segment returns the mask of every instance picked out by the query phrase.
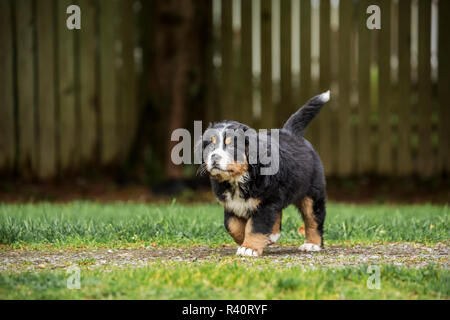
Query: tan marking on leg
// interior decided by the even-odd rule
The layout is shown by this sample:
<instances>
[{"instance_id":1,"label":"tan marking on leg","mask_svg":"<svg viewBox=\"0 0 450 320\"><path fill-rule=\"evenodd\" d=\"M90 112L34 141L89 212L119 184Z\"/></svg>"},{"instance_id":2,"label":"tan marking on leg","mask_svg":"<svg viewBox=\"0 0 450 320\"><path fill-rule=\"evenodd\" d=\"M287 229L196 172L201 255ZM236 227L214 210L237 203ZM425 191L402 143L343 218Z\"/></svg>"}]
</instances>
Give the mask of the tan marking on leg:
<instances>
[{"instance_id":1,"label":"tan marking on leg","mask_svg":"<svg viewBox=\"0 0 450 320\"><path fill-rule=\"evenodd\" d=\"M281 212L277 214L277 217L274 225L272 230L272 234L275 234L280 233L281 229L282 212Z\"/></svg>"},{"instance_id":2,"label":"tan marking on leg","mask_svg":"<svg viewBox=\"0 0 450 320\"><path fill-rule=\"evenodd\" d=\"M306 243L312 243L321 246L322 239L318 230L318 225L314 218L313 205L313 201L310 197L305 197L302 201L300 206L301 210L302 217L305 224Z\"/></svg>"},{"instance_id":3,"label":"tan marking on leg","mask_svg":"<svg viewBox=\"0 0 450 320\"><path fill-rule=\"evenodd\" d=\"M273 240L273 236L274 238L277 234L279 238L281 230L282 212L281 212L277 214L277 215L275 223L272 229L272 237L269 237L269 244L274 244L278 239L274 241Z\"/></svg>"},{"instance_id":4,"label":"tan marking on leg","mask_svg":"<svg viewBox=\"0 0 450 320\"><path fill-rule=\"evenodd\" d=\"M228 221L228 225L229 233L233 238L238 245L240 245L243 243L245 235L246 220L241 218L235 217L231 217Z\"/></svg>"},{"instance_id":5,"label":"tan marking on leg","mask_svg":"<svg viewBox=\"0 0 450 320\"><path fill-rule=\"evenodd\" d=\"M262 255L263 251L264 248L268 245L269 241L269 240L268 236L260 233L253 233L251 232L252 226L252 219L248 219L245 229L245 236L243 244L242 242L242 247L244 247L252 249L257 251L259 255Z\"/></svg>"}]
</instances>

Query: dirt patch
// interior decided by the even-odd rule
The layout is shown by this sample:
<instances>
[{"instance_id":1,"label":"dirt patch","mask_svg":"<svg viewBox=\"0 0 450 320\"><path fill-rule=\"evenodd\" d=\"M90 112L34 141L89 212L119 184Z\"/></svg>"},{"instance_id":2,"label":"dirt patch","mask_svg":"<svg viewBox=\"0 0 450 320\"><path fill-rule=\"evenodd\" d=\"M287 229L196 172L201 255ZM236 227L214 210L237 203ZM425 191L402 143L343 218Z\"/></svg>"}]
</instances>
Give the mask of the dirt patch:
<instances>
[{"instance_id":1,"label":"dirt patch","mask_svg":"<svg viewBox=\"0 0 450 320\"><path fill-rule=\"evenodd\" d=\"M182 263L200 263L210 261L229 261L236 260L248 264L253 264L256 260L261 260L274 267L292 267L297 266L317 268L322 267L341 267L356 266L364 264L376 264L385 263L408 267L424 267L431 264L437 264L446 268L450 268L449 249L446 244L438 244L434 246L425 246L420 244L402 243L381 245L345 247L339 246L330 246L318 253L305 253L292 246L273 246L266 249L263 257L259 258L240 257L235 255L236 248L232 247L213 248L204 246L189 248L166 248L150 247L143 249L108 249L47 251L11 250L0 252L0 272L17 272L66 268L72 265L86 266L90 269L109 267L143 267L157 260L168 261L178 261Z\"/></svg>"}]
</instances>

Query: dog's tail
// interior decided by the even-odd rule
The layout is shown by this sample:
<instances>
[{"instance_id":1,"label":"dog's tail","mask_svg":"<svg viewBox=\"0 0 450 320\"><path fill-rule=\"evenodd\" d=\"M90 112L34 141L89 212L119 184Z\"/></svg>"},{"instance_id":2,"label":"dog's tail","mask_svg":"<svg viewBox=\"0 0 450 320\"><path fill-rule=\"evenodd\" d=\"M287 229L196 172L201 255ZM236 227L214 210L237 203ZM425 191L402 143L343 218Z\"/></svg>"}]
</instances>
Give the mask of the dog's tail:
<instances>
[{"instance_id":1,"label":"dog's tail","mask_svg":"<svg viewBox=\"0 0 450 320\"><path fill-rule=\"evenodd\" d=\"M330 100L330 90L309 100L306 104L290 117L284 125L283 128L298 137L303 136L305 130L308 125L319 112L324 104Z\"/></svg>"}]
</instances>

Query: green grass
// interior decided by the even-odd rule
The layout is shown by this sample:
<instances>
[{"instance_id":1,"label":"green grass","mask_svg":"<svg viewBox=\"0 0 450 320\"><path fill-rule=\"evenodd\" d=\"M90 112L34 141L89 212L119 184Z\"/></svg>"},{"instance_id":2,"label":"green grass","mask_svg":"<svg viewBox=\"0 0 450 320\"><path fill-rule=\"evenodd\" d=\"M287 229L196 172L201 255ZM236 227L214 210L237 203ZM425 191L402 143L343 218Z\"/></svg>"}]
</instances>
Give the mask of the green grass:
<instances>
[{"instance_id":1,"label":"green grass","mask_svg":"<svg viewBox=\"0 0 450 320\"><path fill-rule=\"evenodd\" d=\"M223 209L218 205L195 205L189 206L173 203L169 205L156 205L125 203L117 204L102 204L90 202L73 202L66 204L23 204L19 205L5 204L0 205L0 243L14 247L26 246L39 248L51 245L55 248L85 246L90 247L107 246L111 247L124 246L158 245L171 246L202 245L216 246L233 242L223 227ZM408 206L366 205L360 206L330 203L328 207L325 235L326 243L344 244L349 243L392 242L404 241L426 243L434 243L449 240L449 206L418 205ZM301 219L295 208L291 206L284 211L281 244L298 243L302 240L296 231L302 223Z\"/></svg>"},{"instance_id":2,"label":"green grass","mask_svg":"<svg viewBox=\"0 0 450 320\"><path fill-rule=\"evenodd\" d=\"M80 290L71 290L66 287L68 275L61 271L53 272L45 271L37 273L0 274L0 297L4 299L319 299L448 299L450 295L450 273L448 269L440 269L434 266L420 269L408 269L387 265L380 268L380 289L369 289L367 283L370 275L367 271L367 266L331 270L291 268L268 268L263 261L258 261L250 267L235 260L226 260L218 263L190 264L155 262L147 267L139 269L128 268L123 270L116 269L109 272L98 270L90 271L85 268L80 269Z\"/></svg>"},{"instance_id":3,"label":"green grass","mask_svg":"<svg viewBox=\"0 0 450 320\"><path fill-rule=\"evenodd\" d=\"M32 272L7 271L0 274L0 299L450 299L450 273L449 268L431 265L417 269L380 264L381 290L369 289L366 282L370 276L366 265L336 268L332 267L304 268L295 264L288 266L282 263L273 261L273 256L242 261L233 255L216 259L195 261L155 260L140 268L106 266L94 268L95 259L89 258L76 260L72 264L81 269L81 290L70 290L65 286L68 276L63 269L50 270L46 268ZM25 248L49 250L55 248L138 247L150 245L169 246L181 246L197 245L218 246L233 242L223 227L223 209L218 205L180 205L175 202L167 205L154 205L127 203L105 204L90 202L74 202L66 204L0 204L0 249ZM344 245L357 243L367 244L385 242L415 242L431 244L449 241L449 208L445 206L422 205L406 206L368 205L360 206L331 203L328 207L325 236L326 243ZM304 240L295 232L303 222L293 206L284 210L282 244L298 244Z\"/></svg>"}]
</instances>

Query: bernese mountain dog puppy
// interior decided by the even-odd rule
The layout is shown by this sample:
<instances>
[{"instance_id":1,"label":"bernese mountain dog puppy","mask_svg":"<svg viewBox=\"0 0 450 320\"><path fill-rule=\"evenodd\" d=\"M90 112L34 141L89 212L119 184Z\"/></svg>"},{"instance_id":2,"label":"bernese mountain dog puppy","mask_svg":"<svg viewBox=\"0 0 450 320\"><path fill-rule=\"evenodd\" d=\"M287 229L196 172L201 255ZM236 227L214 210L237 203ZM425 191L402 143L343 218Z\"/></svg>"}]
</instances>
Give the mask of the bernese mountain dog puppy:
<instances>
[{"instance_id":1,"label":"bernese mountain dog puppy","mask_svg":"<svg viewBox=\"0 0 450 320\"><path fill-rule=\"evenodd\" d=\"M275 131L257 133L247 125L234 121L227 120L211 124L205 132L198 146L202 146L203 160L198 173L209 175L214 194L224 208L224 223L227 231L238 245L237 255L250 256L260 256L266 246L274 243L280 238L282 215L282 210L293 203L299 210L305 225L306 242L298 248L302 251L320 251L323 246L323 230L326 213L326 187L324 171L320 158L311 144L303 137L306 127L330 98L330 90L311 99L287 120L282 129ZM252 142L257 145L257 156L251 161ZM267 153L271 161L263 161L261 150ZM267 174L262 174L262 169L276 168ZM239 141L244 141L243 147L239 148ZM254 132L253 140L249 132Z\"/></svg>"}]
</instances>

